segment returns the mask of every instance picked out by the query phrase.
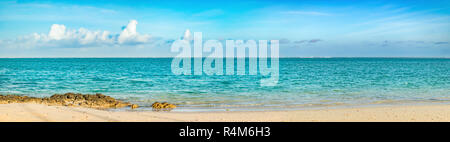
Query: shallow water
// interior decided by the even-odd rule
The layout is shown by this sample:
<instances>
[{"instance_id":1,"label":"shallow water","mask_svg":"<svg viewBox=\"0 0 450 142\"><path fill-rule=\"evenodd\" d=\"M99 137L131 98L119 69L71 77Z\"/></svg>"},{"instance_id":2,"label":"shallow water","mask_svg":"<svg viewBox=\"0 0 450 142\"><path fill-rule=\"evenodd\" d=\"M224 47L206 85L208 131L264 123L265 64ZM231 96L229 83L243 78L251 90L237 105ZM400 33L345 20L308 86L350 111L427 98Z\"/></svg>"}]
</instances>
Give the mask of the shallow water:
<instances>
[{"instance_id":1,"label":"shallow water","mask_svg":"<svg viewBox=\"0 0 450 142\"><path fill-rule=\"evenodd\" d=\"M450 59L446 58L281 58L279 67L280 75L278 85L272 87L262 86L258 83L262 77L258 75L188 76L178 76L173 74L170 69L172 58L42 58L10 59L2 58L0 62L0 94L16 94L42 97L58 93L74 92L79 93L102 93L120 99L144 106L148 106L155 101L165 101L177 104L183 109L187 110L206 109L215 109L276 108L287 108L318 106L362 105L369 104L409 102L450 102Z\"/></svg>"}]
</instances>

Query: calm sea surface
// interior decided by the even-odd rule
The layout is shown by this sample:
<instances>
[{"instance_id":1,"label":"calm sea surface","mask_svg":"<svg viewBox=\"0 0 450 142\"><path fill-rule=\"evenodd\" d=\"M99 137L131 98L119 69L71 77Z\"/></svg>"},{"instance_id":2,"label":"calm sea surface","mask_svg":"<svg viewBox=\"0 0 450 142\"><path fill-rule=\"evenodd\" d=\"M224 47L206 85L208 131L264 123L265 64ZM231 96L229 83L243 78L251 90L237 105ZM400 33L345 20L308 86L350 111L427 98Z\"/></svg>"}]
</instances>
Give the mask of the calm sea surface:
<instances>
[{"instance_id":1,"label":"calm sea surface","mask_svg":"<svg viewBox=\"0 0 450 142\"><path fill-rule=\"evenodd\" d=\"M272 87L260 86L260 79L264 77L258 75L188 76L178 76L173 74L171 70L172 58L43 58L9 59L2 58L0 62L0 94L13 94L43 97L58 93L74 92L79 93L102 93L123 100L133 102L145 107L156 101L165 101L179 105L181 110L235 109L272 108L278 108L283 109L305 107L324 106L412 103L427 102L450 102L450 59L446 58L280 58L279 63L280 75L278 85Z\"/></svg>"}]
</instances>

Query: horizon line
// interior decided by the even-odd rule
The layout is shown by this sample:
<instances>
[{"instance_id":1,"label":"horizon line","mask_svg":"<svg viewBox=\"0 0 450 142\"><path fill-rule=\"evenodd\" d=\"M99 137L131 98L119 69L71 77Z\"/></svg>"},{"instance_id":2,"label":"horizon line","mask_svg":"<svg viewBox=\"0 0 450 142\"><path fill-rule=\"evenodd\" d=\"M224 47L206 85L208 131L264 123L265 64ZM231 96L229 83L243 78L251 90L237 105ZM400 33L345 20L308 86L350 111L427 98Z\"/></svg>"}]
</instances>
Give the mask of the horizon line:
<instances>
[{"instance_id":1,"label":"horizon line","mask_svg":"<svg viewBox=\"0 0 450 142\"><path fill-rule=\"evenodd\" d=\"M444 57L446 56L286 56L284 57L278 57L281 58L450 58L450 56ZM31 58L29 59L34 58L176 58L174 57L112 57L114 56L108 57L98 57L92 56L94 57L0 57L0 59L17 59L24 58L22 59ZM200 58L198 57L189 57L192 58ZM221 57L224 58L231 58L229 57ZM204 58L208 58L206 57L201 57ZM232 57L235 58L239 58L237 57ZM244 57L247 58L251 58L249 57ZM269 58L271 57L266 57Z\"/></svg>"}]
</instances>

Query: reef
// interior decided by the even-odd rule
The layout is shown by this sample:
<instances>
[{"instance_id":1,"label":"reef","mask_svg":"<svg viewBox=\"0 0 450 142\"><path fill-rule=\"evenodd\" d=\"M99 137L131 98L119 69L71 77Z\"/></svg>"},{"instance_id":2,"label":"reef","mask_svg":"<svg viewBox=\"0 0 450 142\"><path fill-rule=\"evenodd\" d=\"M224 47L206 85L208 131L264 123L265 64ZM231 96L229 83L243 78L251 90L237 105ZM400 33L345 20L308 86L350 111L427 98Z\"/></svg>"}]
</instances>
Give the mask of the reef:
<instances>
[{"instance_id":1,"label":"reef","mask_svg":"<svg viewBox=\"0 0 450 142\"><path fill-rule=\"evenodd\" d=\"M138 105L129 103L130 102L124 102L116 99L112 97L101 94L89 95L91 94L68 93L63 94L55 94L50 97L46 97L42 98L25 96L11 95L0 95L0 104L21 103L34 103L51 105L64 106L78 106L83 107L103 109L112 108L117 108L130 107L134 109L138 107Z\"/></svg>"},{"instance_id":2,"label":"reef","mask_svg":"<svg viewBox=\"0 0 450 142\"><path fill-rule=\"evenodd\" d=\"M152 104L152 107L154 111L169 111L177 107L175 106L177 105L166 103L168 102L158 103L160 102L156 102Z\"/></svg>"}]
</instances>

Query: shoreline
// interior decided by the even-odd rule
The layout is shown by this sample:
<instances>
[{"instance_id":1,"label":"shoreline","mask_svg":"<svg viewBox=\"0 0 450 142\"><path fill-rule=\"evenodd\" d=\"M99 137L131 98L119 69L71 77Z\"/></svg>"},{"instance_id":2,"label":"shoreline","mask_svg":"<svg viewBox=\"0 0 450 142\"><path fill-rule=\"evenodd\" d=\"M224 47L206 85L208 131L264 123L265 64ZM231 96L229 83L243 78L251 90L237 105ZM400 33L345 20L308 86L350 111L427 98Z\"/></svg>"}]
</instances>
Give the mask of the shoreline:
<instances>
[{"instance_id":1,"label":"shoreline","mask_svg":"<svg viewBox=\"0 0 450 142\"><path fill-rule=\"evenodd\" d=\"M165 112L143 111L113 111L79 107L59 106L50 106L41 104L25 103L14 103L10 104L0 104L0 122L347 122L351 121L364 122L381 122L385 121L404 122L424 121L441 122L450 122L450 104L403 105L381 106L363 106L343 108L324 108L309 110L249 111L223 111L201 112Z\"/></svg>"},{"instance_id":2,"label":"shoreline","mask_svg":"<svg viewBox=\"0 0 450 142\"><path fill-rule=\"evenodd\" d=\"M384 107L408 106L417 106L440 105L450 105L450 101L409 101L405 102L401 101L396 102L374 103L359 104L355 104L323 105L319 104L315 105L309 105L287 106L269 106L271 107L266 106L246 107L247 106L241 107L230 107L232 108L226 107L191 107L181 106L175 109L171 110L171 112L253 112L276 111L307 111L311 110L332 109L342 109L361 108ZM134 111L152 111L151 107L142 106ZM115 109L113 108L108 111L128 111L133 109L123 108L119 108Z\"/></svg>"}]
</instances>

